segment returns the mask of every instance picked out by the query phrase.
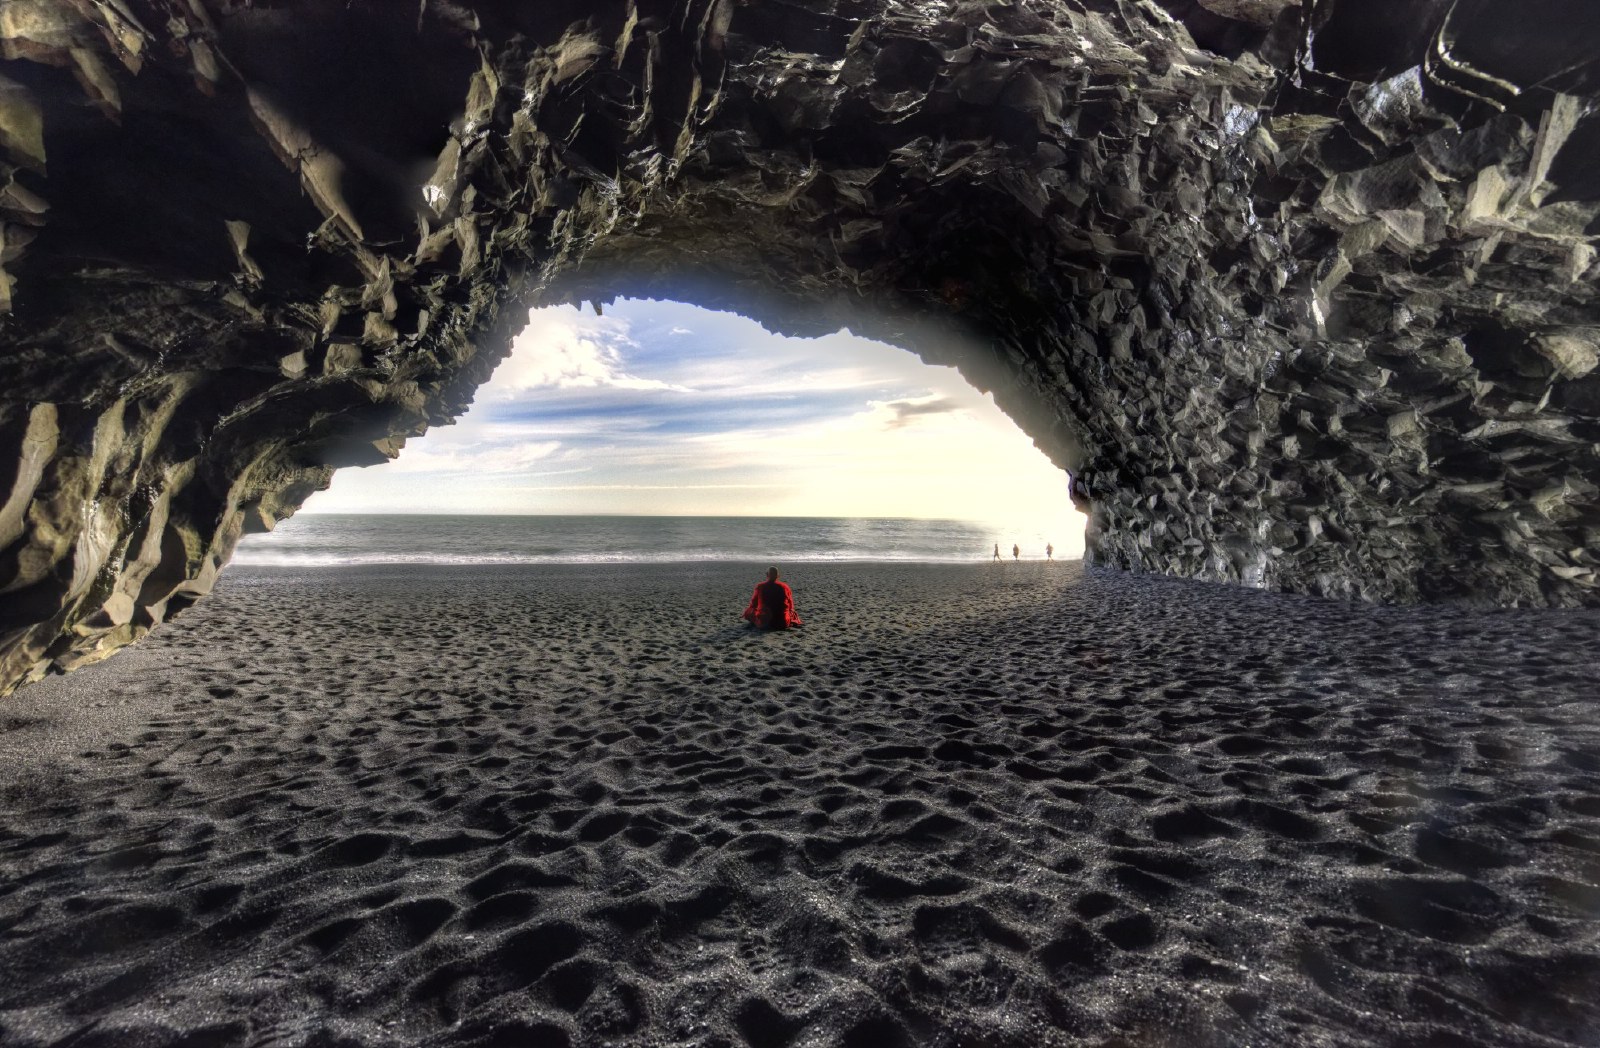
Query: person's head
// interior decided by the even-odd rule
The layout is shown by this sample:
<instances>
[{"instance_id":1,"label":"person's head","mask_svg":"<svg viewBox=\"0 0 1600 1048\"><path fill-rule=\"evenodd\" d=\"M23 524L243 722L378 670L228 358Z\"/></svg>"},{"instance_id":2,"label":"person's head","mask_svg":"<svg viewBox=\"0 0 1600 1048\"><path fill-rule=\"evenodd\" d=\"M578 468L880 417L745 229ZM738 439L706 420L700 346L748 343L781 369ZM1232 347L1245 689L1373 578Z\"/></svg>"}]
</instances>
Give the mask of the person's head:
<instances>
[{"instance_id":1,"label":"person's head","mask_svg":"<svg viewBox=\"0 0 1600 1048\"><path fill-rule=\"evenodd\" d=\"M770 582L774 582L778 580L779 576L779 570L775 567L770 567L767 571L767 580Z\"/></svg>"}]
</instances>

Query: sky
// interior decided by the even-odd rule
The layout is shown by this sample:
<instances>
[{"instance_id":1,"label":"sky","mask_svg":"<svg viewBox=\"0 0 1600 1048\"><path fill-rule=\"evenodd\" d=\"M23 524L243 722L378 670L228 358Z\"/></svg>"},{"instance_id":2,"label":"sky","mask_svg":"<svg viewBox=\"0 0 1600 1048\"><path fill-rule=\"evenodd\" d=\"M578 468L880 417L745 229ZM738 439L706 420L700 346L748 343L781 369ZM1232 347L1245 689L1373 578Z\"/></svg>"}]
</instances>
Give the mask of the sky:
<instances>
[{"instance_id":1,"label":"sky","mask_svg":"<svg viewBox=\"0 0 1600 1048\"><path fill-rule=\"evenodd\" d=\"M507 357L458 423L411 439L393 463L338 471L329 490L313 495L304 512L635 514L948 518L1000 522L1032 532L1067 535L1057 543L1068 555L1080 549L1083 522L1067 496L1067 479L997 407L951 368L926 365L911 353L843 331L813 340L772 335L747 318L672 302L623 300L605 308L605 315L566 306L535 310Z\"/></svg>"}]
</instances>

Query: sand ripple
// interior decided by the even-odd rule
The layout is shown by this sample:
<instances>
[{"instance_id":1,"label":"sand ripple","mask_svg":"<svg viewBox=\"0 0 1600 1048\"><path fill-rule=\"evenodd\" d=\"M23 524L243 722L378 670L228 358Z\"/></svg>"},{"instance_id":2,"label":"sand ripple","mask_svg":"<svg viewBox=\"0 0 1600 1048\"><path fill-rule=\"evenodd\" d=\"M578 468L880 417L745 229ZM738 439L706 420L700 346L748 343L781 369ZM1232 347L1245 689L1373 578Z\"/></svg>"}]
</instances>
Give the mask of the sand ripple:
<instances>
[{"instance_id":1,"label":"sand ripple","mask_svg":"<svg viewBox=\"0 0 1600 1048\"><path fill-rule=\"evenodd\" d=\"M806 630L763 637L736 625L751 568L238 571L189 617L105 666L34 688L1 709L0 1042L8 1046L713 1045L890 1047L898 1045L1597 1044L1600 1029L1600 614L1362 608L1057 565L807 567L792 573Z\"/></svg>"}]
</instances>

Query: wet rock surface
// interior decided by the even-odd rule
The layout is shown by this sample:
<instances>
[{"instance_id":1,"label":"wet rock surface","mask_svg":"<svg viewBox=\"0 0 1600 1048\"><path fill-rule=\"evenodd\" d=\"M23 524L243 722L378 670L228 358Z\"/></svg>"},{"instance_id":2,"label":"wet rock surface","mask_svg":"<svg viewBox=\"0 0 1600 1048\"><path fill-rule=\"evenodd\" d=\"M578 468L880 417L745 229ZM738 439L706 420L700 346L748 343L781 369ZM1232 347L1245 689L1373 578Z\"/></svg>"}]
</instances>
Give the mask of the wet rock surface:
<instances>
[{"instance_id":1,"label":"wet rock surface","mask_svg":"<svg viewBox=\"0 0 1600 1048\"><path fill-rule=\"evenodd\" d=\"M787 332L849 326L961 368L1063 465L1092 516L1090 556L1102 564L1332 595L1398 601L1462 598L1539 605L1594 604L1600 579L1600 309L1598 305L1600 14L1578 0L1543 0L1514 16L1486 0L936 3L687 0L526 4L10 0L0 18L0 687L107 655L206 593L241 532L273 526L339 467L383 461L413 435L459 415L533 305L653 291L742 311Z\"/></svg>"}]
</instances>

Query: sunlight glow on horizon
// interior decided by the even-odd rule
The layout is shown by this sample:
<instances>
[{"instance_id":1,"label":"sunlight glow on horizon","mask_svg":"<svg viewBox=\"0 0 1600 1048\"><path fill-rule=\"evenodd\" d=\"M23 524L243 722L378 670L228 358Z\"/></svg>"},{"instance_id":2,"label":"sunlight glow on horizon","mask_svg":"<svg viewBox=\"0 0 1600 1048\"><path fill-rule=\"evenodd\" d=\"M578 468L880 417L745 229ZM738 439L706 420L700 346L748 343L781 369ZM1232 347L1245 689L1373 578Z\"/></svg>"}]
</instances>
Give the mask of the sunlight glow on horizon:
<instances>
[{"instance_id":1,"label":"sunlight glow on horizon","mask_svg":"<svg viewBox=\"0 0 1600 1048\"><path fill-rule=\"evenodd\" d=\"M672 302L623 300L598 317L567 306L535 310L507 356L459 422L412 439L391 464L339 470L329 490L313 495L302 512L837 517L891 517L980 521L1052 539L1063 557L1081 554L1084 521L1067 496L1068 479L996 405L950 368L925 364L911 353L843 331L814 340L775 336L747 318Z\"/></svg>"}]
</instances>

